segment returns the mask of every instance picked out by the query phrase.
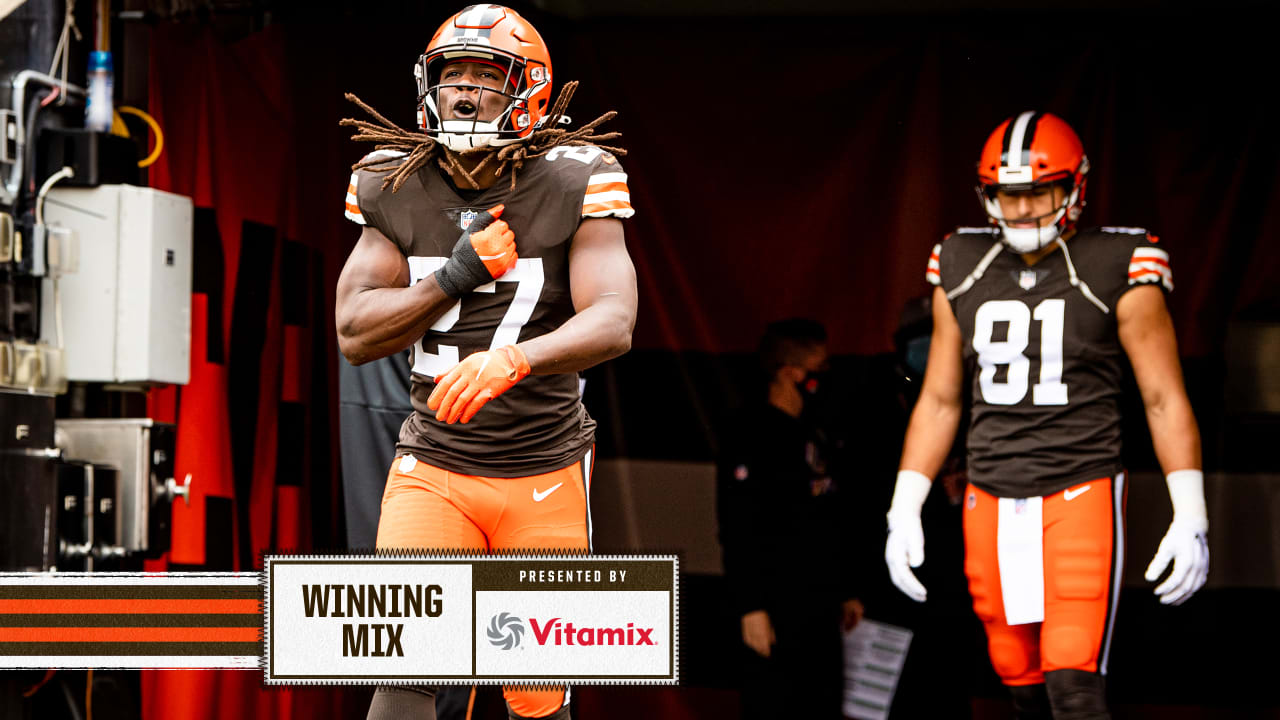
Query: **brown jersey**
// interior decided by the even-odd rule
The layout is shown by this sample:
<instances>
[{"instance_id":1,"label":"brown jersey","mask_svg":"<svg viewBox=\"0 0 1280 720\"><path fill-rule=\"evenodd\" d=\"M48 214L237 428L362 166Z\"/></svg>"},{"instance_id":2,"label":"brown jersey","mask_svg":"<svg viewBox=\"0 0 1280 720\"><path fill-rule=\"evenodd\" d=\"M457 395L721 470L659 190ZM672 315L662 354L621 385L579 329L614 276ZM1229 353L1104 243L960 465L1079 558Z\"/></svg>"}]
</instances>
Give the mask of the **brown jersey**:
<instances>
[{"instance_id":1,"label":"brown jersey","mask_svg":"<svg viewBox=\"0 0 1280 720\"><path fill-rule=\"evenodd\" d=\"M481 286L459 299L413 346L411 400L414 410L402 427L397 452L457 473L497 477L519 477L557 470L579 460L593 443L595 425L580 401L578 374L531 375L485 405L468 424L439 423L426 404L437 378L469 354L523 341L554 331L575 313L570 292L568 249L581 220L587 217L629 217L633 214L624 172L614 156L594 146L556 148L541 158L524 163L513 192L505 178L469 201L459 196L453 184L433 166L424 167L396 193L380 188L385 175L362 170L352 174L345 214L355 222L375 227L396 244L408 260L412 284L431 275L447 261L463 229L478 212L504 203L503 218L515 234L518 256L516 266L496 281ZM380 150L389 159L398 154Z\"/></svg>"},{"instance_id":2,"label":"brown jersey","mask_svg":"<svg viewBox=\"0 0 1280 720\"><path fill-rule=\"evenodd\" d=\"M959 228L934 249L925 277L946 291L962 333L964 370L971 392L971 419L967 443L969 480L987 492L1000 497L1033 497L1060 491L1079 482L1115 475L1121 463L1121 384L1127 360L1117 334L1115 307L1121 296L1137 284L1152 283L1173 290L1167 254L1145 230L1132 228L1103 228L1080 231L1065 242L1068 252L1054 251L1030 267L1017 254L1000 246L997 231L987 228Z\"/></svg>"}]
</instances>

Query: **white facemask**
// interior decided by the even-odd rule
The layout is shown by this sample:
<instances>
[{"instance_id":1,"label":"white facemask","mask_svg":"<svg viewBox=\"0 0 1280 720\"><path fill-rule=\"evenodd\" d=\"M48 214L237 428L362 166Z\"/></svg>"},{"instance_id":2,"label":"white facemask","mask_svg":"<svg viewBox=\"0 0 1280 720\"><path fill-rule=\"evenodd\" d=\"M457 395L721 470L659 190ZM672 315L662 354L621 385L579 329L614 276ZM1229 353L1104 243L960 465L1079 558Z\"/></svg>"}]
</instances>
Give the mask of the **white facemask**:
<instances>
[{"instance_id":1,"label":"white facemask","mask_svg":"<svg viewBox=\"0 0 1280 720\"><path fill-rule=\"evenodd\" d=\"M1001 241L1013 251L1022 254L1035 252L1055 242L1060 235L1060 223L1070 208L1074 207L1080 190L1075 188L1060 208L1053 213L1051 221L1048 225L1040 227L1010 227L1004 219L998 200L984 197L985 208L989 216L997 221L1002 231ZM1073 213L1073 221L1078 213Z\"/></svg>"}]
</instances>

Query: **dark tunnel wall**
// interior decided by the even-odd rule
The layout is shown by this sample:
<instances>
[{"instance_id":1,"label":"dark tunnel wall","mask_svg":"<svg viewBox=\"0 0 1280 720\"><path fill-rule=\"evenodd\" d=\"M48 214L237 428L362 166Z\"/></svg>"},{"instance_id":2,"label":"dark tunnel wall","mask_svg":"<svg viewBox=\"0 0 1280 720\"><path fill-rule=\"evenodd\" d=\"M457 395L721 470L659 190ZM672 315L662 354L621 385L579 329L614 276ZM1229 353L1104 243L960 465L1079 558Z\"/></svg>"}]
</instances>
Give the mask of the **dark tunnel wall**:
<instances>
[{"instance_id":1,"label":"dark tunnel wall","mask_svg":"<svg viewBox=\"0 0 1280 720\"><path fill-rule=\"evenodd\" d=\"M557 81L582 81L569 113L580 123L613 108L620 114L608 127L621 131L636 217L626 225L640 280L641 304L632 355L588 374L591 412L610 419L600 433L602 455L708 460L716 448L713 427L745 399L749 352L766 321L807 314L826 322L836 354L886 353L904 301L928 291L922 274L930 247L955 225L986 222L972 189L974 160L985 137L1003 118L1030 107L1054 111L1077 127L1092 162L1084 224L1148 226L1171 253L1176 291L1169 297L1194 402L1205 430L1209 467L1265 469L1256 443L1273 423L1239 430L1221 418L1225 371L1223 340L1232 319L1280 320L1280 291L1271 279L1280 269L1280 141L1270 127L1257 78L1275 65L1258 19L1229 9L1216 16L1168 12L976 12L952 15L716 18L597 18L574 22L525 8L551 47ZM395 4L354 11L281 15L275 30L286 49L282 81L296 119L300 237L322 249L331 281L358 233L337 211L348 166L365 152L336 121L361 114L340 95L351 90L401 125L413 123L412 63L440 20L434 10ZM856 363L850 392L882 389L886 363ZM1153 465L1139 414L1132 413L1138 468Z\"/></svg>"},{"instance_id":2,"label":"dark tunnel wall","mask_svg":"<svg viewBox=\"0 0 1280 720\"><path fill-rule=\"evenodd\" d=\"M1170 301L1186 356L1210 355L1221 343L1227 319L1243 314L1262 320L1280 315L1280 294L1268 279L1279 269L1280 147L1259 101L1258 73L1274 64L1250 18L1167 14L987 13L951 17L598 19L577 24L531 12L552 49L557 82L582 81L570 113L579 122L612 108L620 114L609 126L622 132L636 216L627 233L640 275L642 304L636 339L638 348L719 352L750 350L764 321L793 314L815 315L829 324L835 352L868 354L887 350L902 302L925 291L922 272L929 250L952 226L986 221L973 195L973 162L986 135L1005 117L1031 107L1059 113L1077 128L1093 163L1084 224L1146 226L1159 234L1171 253L1177 289ZM412 123L411 65L439 18L348 16L342 19L284 18L296 75L299 135L308 137L307 161L315 166L303 193L310 203L341 194L343 167L362 153L333 123L347 112L339 91L355 91L398 122ZM327 226L341 255L354 239L354 228ZM316 225L340 220L315 213Z\"/></svg>"},{"instance_id":3,"label":"dark tunnel wall","mask_svg":"<svg viewBox=\"0 0 1280 720\"><path fill-rule=\"evenodd\" d=\"M749 351L767 320L805 313L824 321L846 366L851 427L872 427L870 446L888 448L901 438L880 419L893 394L891 362L863 359L888 350L902 302L927 290L922 274L930 247L954 224L984 221L971 187L974 156L989 130L1005 116L1031 106L1051 110L1076 124L1093 162L1085 222L1150 226L1170 250L1177 288L1170 299L1211 469L1273 469L1255 461L1270 423L1235 433L1221 418L1225 366L1220 345L1232 318L1274 322L1280 315L1280 292L1270 278L1280 267L1280 151L1255 83L1269 66L1261 26L1247 17L1078 13L802 18L598 19L575 23L529 10L553 50L557 82L583 81L570 113L579 123L616 108L636 216L626 227L640 282L641 305L632 354L588 374L587 404L602 424L601 456L710 461L720 420L748 399ZM169 147L152 176L215 207L226 263L220 333L233 337L241 273L262 249L242 251L241 222L263 223L309 249L309 351L269 334L273 357L244 365L241 377L278 384L300 374L336 398L331 317L336 274L359 233L339 211L350 164L366 152L337 121L361 113L341 97L350 90L402 125L413 123L412 63L441 19L430 9L398 3L332 12L281 13L267 31L228 41L208 26L159 23L152 37L151 108L166 124ZM336 455L310 485L311 507L337 507ZM272 387L265 386L257 417L231 417L235 431L250 439L272 418ZM256 453L280 451L268 437L237 444L243 465L271 482ZM1139 415L1132 413L1138 467L1152 466ZM331 415L311 415L315 438L337 428ZM259 512L257 538L269 535L269 518ZM314 368L272 367L310 357Z\"/></svg>"}]
</instances>

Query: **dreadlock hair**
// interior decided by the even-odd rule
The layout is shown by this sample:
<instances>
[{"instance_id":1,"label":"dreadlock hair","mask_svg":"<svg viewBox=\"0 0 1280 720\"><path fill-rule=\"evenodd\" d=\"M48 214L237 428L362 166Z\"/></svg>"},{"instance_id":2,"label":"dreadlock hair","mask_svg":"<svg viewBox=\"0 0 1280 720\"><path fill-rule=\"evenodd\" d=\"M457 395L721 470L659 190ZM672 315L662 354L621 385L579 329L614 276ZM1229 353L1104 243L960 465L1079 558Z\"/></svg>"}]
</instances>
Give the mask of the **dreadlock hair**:
<instances>
[{"instance_id":1,"label":"dreadlock hair","mask_svg":"<svg viewBox=\"0 0 1280 720\"><path fill-rule=\"evenodd\" d=\"M443 171L462 176L473 189L480 189L476 178L482 170L492 165L494 176L501 176L504 171L511 169L511 190L516 187L516 173L525 161L543 156L558 146L596 145L616 155L626 155L626 149L600 144L621 137L619 132L595 133L596 128L616 116L616 111L610 111L575 130L560 128L560 121L579 83L572 80L564 86L541 127L519 142L499 147L482 147L456 152L439 143L423 131L409 131L399 127L351 93L345 93L345 98L363 110L378 123L350 118L341 119L340 125L357 128L351 140L376 143L375 150L392 150L404 153L407 157L401 162L396 158L367 158L353 165L353 171L368 169L374 172L390 172L380 185L384 189L390 184L394 193L422 167L434 160ZM460 156L470 156L484 155L478 165L469 173L459 161Z\"/></svg>"}]
</instances>

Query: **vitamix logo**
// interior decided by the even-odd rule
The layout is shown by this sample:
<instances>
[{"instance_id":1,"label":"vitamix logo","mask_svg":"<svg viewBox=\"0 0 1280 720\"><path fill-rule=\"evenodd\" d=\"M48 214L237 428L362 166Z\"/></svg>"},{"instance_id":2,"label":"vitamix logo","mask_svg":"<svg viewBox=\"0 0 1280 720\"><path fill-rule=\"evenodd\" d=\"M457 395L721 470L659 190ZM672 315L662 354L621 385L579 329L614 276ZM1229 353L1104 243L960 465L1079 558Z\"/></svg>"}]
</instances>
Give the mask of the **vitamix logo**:
<instances>
[{"instance_id":1,"label":"vitamix logo","mask_svg":"<svg viewBox=\"0 0 1280 720\"><path fill-rule=\"evenodd\" d=\"M504 612L492 617L486 634L491 644L503 650L509 650L519 646L525 628L520 618L514 616L509 613Z\"/></svg>"},{"instance_id":2,"label":"vitamix logo","mask_svg":"<svg viewBox=\"0 0 1280 720\"><path fill-rule=\"evenodd\" d=\"M636 628L633 623L627 623L625 627L577 627L572 622L562 623L559 617L543 622L531 617L529 621L535 641L540 645L567 645L588 646L611 645L628 646L657 645L651 636L655 628Z\"/></svg>"},{"instance_id":3,"label":"vitamix logo","mask_svg":"<svg viewBox=\"0 0 1280 720\"><path fill-rule=\"evenodd\" d=\"M535 642L539 645L574 646L656 646L656 641L652 638L655 628L635 627L634 623L628 623L623 627L580 627L571 622L562 622L560 618L553 618L545 622L531 617L528 622ZM525 626L521 619L507 612L492 616L486 634L491 645L508 651L519 646Z\"/></svg>"}]
</instances>

